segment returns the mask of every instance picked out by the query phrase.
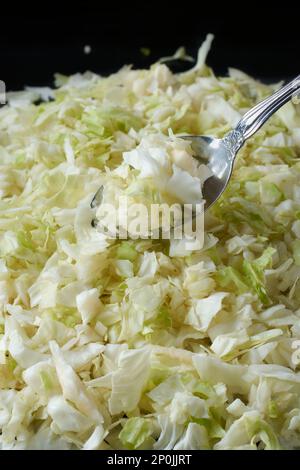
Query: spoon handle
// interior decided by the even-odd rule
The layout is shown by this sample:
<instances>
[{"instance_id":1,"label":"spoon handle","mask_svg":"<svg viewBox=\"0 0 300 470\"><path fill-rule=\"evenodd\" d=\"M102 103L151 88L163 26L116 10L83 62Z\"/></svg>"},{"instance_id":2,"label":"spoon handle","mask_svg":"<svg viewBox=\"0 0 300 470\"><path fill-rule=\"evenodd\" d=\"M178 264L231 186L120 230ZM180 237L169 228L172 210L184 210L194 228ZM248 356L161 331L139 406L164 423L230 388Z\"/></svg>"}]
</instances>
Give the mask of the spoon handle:
<instances>
[{"instance_id":1,"label":"spoon handle","mask_svg":"<svg viewBox=\"0 0 300 470\"><path fill-rule=\"evenodd\" d=\"M247 139L260 129L263 124L281 107L294 95L295 97L300 88L300 75L293 80L265 99L247 112L238 123L235 129L228 134L224 139L224 140L228 146L229 142L234 153L237 152L244 142Z\"/></svg>"}]
</instances>

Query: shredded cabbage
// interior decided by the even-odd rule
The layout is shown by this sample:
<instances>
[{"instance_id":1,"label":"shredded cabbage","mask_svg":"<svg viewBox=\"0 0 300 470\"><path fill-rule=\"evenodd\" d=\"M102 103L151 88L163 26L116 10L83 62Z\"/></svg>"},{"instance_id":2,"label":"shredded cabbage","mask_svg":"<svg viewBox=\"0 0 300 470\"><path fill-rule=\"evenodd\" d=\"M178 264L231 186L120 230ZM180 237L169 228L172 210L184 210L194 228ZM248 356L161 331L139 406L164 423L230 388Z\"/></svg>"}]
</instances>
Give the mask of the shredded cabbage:
<instances>
[{"instance_id":1,"label":"shredded cabbage","mask_svg":"<svg viewBox=\"0 0 300 470\"><path fill-rule=\"evenodd\" d=\"M89 203L101 186L102 200L116 205L120 194L126 194L132 202L194 202L202 199L201 186L209 174L204 166L197 168L189 142L180 138L181 134L225 135L248 109L280 86L264 85L236 69L229 69L229 77L217 77L205 63L213 36L209 36L199 51L196 65L186 73L175 74L161 61L145 71L126 67L106 78L90 73L56 77L56 90L33 88L8 94L9 105L0 109L0 444L2 449L283 449L300 448L300 370L293 358L300 336L300 167L299 158L300 106L289 102L240 150L228 190L205 216L206 234L202 248L186 240L141 239L113 240L90 225L96 213ZM185 55L180 49L174 57Z\"/></svg>"}]
</instances>

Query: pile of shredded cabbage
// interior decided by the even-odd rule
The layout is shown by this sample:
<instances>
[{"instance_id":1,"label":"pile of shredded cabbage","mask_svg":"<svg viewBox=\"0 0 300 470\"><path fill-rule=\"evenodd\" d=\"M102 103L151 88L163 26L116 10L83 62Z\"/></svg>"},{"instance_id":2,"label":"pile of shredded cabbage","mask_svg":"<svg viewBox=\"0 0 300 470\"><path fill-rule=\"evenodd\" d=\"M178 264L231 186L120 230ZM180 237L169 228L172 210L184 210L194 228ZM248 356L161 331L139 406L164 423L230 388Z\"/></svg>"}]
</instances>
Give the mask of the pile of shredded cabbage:
<instances>
[{"instance_id":1,"label":"pile of shredded cabbage","mask_svg":"<svg viewBox=\"0 0 300 470\"><path fill-rule=\"evenodd\" d=\"M183 240L109 240L90 225L95 212L89 207L92 197L105 180L107 186L130 171L130 183L141 198L156 197L132 164L143 157L143 142L156 141L150 148L153 156L172 149L173 161L190 178L193 172L184 166L189 143L178 138L177 133L222 136L235 125L244 112L279 86L265 86L236 69L230 69L228 77L217 78L205 62L212 37L208 36L199 52L197 64L188 72L174 75L165 64L157 63L148 70L132 70L129 66L106 78L90 73L68 77L57 76L57 89L33 89L9 94L9 104L0 110L0 412L0 442L3 449L269 449L300 447L300 374L293 356L296 341L300 339L300 164L298 159L300 143L300 111L292 102L283 107L240 151L228 191L206 215L205 243L201 250L190 249Z\"/></svg>"}]
</instances>

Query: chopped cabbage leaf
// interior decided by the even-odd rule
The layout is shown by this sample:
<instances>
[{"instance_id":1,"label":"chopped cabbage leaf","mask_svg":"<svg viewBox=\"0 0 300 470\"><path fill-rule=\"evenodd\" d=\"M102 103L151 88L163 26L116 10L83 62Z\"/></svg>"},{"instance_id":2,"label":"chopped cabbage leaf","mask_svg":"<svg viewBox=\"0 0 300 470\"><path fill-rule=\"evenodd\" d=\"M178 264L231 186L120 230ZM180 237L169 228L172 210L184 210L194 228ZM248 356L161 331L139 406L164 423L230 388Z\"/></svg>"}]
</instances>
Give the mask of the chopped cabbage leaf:
<instances>
[{"instance_id":1,"label":"chopped cabbage leaf","mask_svg":"<svg viewBox=\"0 0 300 470\"><path fill-rule=\"evenodd\" d=\"M149 209L154 204L202 203L202 187L210 173L206 166L197 164L189 139L180 138L189 135L210 135L222 138L250 108L279 88L280 84L266 85L231 67L228 76L217 76L205 62L214 36L208 35L191 70L174 74L167 65L170 59L190 59L182 48L143 71L126 66L106 78L90 72L69 77L57 75L55 89L33 87L7 94L8 104L0 108L0 449L131 449L197 450L202 449L296 449L300 447L300 118L300 106L291 101L279 110L239 151L227 190L205 215L204 240L188 238L151 239L141 230L139 237L111 238L104 228L123 230L122 220L114 226L112 212L104 214L105 202L119 209L121 196L125 196L129 207L141 202Z\"/></svg>"}]
</instances>

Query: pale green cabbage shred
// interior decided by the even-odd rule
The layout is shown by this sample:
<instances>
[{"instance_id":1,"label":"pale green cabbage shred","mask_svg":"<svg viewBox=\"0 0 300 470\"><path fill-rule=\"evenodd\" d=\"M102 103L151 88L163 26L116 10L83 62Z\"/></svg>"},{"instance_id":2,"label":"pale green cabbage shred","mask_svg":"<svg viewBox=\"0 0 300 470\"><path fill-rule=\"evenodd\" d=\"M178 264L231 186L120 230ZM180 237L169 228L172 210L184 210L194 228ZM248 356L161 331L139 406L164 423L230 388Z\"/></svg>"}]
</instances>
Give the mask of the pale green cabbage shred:
<instances>
[{"instance_id":1,"label":"pale green cabbage shred","mask_svg":"<svg viewBox=\"0 0 300 470\"><path fill-rule=\"evenodd\" d=\"M114 178L128 178L138 194L155 201L155 192L124 159L125 152L133 152L144 139L156 139L173 149L179 160L190 144L175 136L183 134L225 135L248 109L281 85L267 86L234 69L229 69L229 77L217 77L204 62L213 37L209 36L199 52L197 65L187 72L175 75L165 64L156 63L148 70L136 70L126 67L106 78L90 73L68 77L57 76L57 90L33 89L8 95L9 104L0 110L0 401L0 444L3 449L277 449L300 447L300 375L293 354L300 338L300 110L291 102L274 115L268 122L239 152L231 182L224 195L206 215L205 245L201 250L188 250L185 244L166 240L109 240L90 225L95 212L90 208L91 199L103 182L113 187ZM33 104L39 96L52 101Z\"/></svg>"}]
</instances>

